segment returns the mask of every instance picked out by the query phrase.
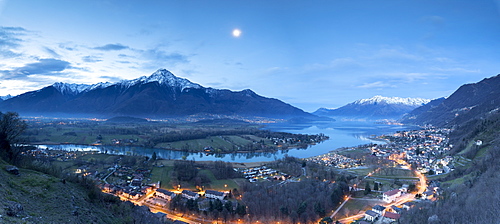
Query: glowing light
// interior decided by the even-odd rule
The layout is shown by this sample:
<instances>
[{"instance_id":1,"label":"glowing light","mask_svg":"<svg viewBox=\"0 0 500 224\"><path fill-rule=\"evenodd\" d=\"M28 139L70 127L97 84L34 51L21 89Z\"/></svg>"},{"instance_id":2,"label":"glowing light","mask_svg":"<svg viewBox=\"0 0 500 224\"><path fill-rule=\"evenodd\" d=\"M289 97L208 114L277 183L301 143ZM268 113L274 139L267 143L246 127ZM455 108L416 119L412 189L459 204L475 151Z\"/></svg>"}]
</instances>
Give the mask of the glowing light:
<instances>
[{"instance_id":1,"label":"glowing light","mask_svg":"<svg viewBox=\"0 0 500 224\"><path fill-rule=\"evenodd\" d=\"M241 36L242 32L242 31L238 29L234 29L232 32L232 34L234 37L238 37Z\"/></svg>"}]
</instances>

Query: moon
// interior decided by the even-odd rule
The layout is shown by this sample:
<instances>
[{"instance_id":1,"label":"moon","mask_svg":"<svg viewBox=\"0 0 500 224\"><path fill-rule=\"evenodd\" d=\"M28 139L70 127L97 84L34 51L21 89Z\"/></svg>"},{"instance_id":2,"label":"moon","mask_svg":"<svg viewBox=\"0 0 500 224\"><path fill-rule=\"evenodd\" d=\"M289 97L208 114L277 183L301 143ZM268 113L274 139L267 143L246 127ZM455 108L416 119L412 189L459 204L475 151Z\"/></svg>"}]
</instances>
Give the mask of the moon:
<instances>
[{"instance_id":1,"label":"moon","mask_svg":"<svg viewBox=\"0 0 500 224\"><path fill-rule=\"evenodd\" d=\"M234 37L238 37L241 36L242 32L242 31L238 29L234 29L232 32L232 34Z\"/></svg>"}]
</instances>

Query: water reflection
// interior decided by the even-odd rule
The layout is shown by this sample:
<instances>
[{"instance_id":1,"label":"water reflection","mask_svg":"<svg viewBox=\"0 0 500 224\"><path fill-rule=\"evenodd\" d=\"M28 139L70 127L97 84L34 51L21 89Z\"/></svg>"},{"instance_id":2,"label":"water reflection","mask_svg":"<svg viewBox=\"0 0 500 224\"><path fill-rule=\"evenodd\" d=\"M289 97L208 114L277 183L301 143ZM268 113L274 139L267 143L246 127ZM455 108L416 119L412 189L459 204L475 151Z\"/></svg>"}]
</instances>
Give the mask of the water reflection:
<instances>
[{"instance_id":1,"label":"water reflection","mask_svg":"<svg viewBox=\"0 0 500 224\"><path fill-rule=\"evenodd\" d=\"M290 149L273 152L252 152L225 154L216 154L194 153L163 149L150 148L131 146L96 146L74 145L40 145L39 148L45 148L70 151L78 150L83 151L98 151L104 153L122 155L138 155L151 157L155 151L157 156L166 159L184 159L199 161L209 161L220 160L230 162L259 162L272 161L282 158L287 155L301 158L305 158L322 154L339 148L371 143L383 144L383 142L371 139L372 137L384 134L392 133L399 130L407 130L415 127L376 124L367 122L330 122L332 123L314 124L272 125L265 128L274 131L281 131L293 133L310 134L316 134L323 133L331 138L321 143L310 146L306 149Z\"/></svg>"}]
</instances>

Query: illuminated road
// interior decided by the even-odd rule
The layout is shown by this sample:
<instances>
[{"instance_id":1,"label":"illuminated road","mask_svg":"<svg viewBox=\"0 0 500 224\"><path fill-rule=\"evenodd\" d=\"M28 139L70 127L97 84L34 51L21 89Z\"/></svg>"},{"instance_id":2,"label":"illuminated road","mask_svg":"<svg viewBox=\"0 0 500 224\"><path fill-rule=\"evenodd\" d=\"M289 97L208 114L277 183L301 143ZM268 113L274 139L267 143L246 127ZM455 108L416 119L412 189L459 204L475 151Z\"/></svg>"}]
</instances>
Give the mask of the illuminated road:
<instances>
[{"instance_id":1,"label":"illuminated road","mask_svg":"<svg viewBox=\"0 0 500 224\"><path fill-rule=\"evenodd\" d=\"M399 197L396 201L389 204L386 204L384 201L380 200L381 204L384 204L385 207L389 207L393 205L399 206L404 203L407 202L412 201L415 199L414 194L403 194L403 195ZM415 176L419 178L419 181L417 185L417 192L420 194L424 192L427 188L427 180L425 176L421 173L417 171L414 171ZM364 212L366 211L360 211L358 214L352 215L348 217L337 220L338 221L342 223L350 223L355 221L364 217ZM350 198L349 196L344 202L330 217L333 219L333 217L340 209ZM409 166L406 162L407 161L399 160L397 162L402 165ZM364 179L367 177L372 175L375 171L370 173L362 179Z\"/></svg>"}]
</instances>

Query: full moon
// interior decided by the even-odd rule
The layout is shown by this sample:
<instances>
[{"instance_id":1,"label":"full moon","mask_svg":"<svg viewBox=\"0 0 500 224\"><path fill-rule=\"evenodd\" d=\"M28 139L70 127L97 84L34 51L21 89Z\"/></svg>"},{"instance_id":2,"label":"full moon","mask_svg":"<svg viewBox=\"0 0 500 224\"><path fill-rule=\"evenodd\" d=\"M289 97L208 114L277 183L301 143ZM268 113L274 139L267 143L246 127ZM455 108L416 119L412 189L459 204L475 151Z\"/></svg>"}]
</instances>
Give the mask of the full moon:
<instances>
[{"instance_id":1,"label":"full moon","mask_svg":"<svg viewBox=\"0 0 500 224\"><path fill-rule=\"evenodd\" d=\"M241 34L242 33L241 30L237 29L235 29L232 31L232 35L235 37L239 37Z\"/></svg>"}]
</instances>

